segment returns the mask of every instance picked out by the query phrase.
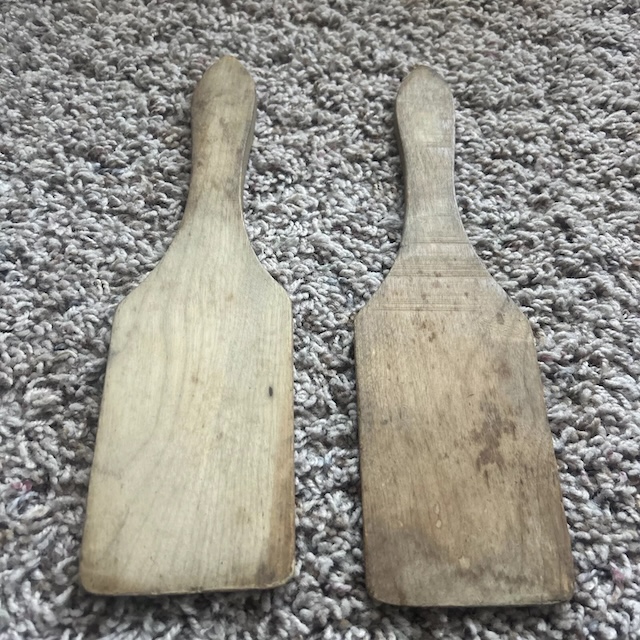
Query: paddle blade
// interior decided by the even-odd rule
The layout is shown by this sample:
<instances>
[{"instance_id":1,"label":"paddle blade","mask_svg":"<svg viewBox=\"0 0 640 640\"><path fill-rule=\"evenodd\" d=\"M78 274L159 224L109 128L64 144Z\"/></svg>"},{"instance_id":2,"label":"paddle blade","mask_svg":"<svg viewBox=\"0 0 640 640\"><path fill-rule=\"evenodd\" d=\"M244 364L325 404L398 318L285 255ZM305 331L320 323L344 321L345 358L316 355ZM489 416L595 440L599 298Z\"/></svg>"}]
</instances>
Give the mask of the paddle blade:
<instances>
[{"instance_id":1,"label":"paddle blade","mask_svg":"<svg viewBox=\"0 0 640 640\"><path fill-rule=\"evenodd\" d=\"M81 571L84 587L96 593L165 593L269 587L284 581L291 575L293 556L293 517L291 323L289 304L284 293L242 277L224 287L202 280L185 287L184 283L156 278L152 285L127 299L118 312L114 326L91 483Z\"/></svg>"},{"instance_id":2,"label":"paddle blade","mask_svg":"<svg viewBox=\"0 0 640 640\"><path fill-rule=\"evenodd\" d=\"M421 287L433 303L404 304L392 295L409 283L391 278L388 288L357 317L356 348L367 587L375 598L389 603L422 606L464 606L543 603L567 599L572 592L572 571L569 541L534 347L527 321L488 278L469 283L465 302L454 307L447 295L447 282L434 291L424 282Z\"/></svg>"}]
</instances>

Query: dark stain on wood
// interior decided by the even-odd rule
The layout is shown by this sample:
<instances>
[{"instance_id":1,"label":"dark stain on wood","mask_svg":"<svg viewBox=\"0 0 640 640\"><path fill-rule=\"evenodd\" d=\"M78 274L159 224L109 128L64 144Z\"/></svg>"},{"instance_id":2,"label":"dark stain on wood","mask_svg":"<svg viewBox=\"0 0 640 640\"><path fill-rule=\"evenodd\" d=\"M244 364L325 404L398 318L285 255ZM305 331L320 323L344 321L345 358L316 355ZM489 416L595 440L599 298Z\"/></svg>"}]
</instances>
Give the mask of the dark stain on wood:
<instances>
[{"instance_id":1,"label":"dark stain on wood","mask_svg":"<svg viewBox=\"0 0 640 640\"><path fill-rule=\"evenodd\" d=\"M509 417L504 415L493 401L487 400L480 405L484 418L480 429L474 429L471 433L475 442L482 446L481 450L476 459L476 468L479 470L487 465L494 464L503 471L505 467L505 460L502 454L501 447L502 437L509 435L514 439L516 435L516 423Z\"/></svg>"},{"instance_id":2,"label":"dark stain on wood","mask_svg":"<svg viewBox=\"0 0 640 640\"><path fill-rule=\"evenodd\" d=\"M512 374L512 372L508 362L506 361L500 361L496 366L496 372L501 376L505 378L509 378Z\"/></svg>"},{"instance_id":3,"label":"dark stain on wood","mask_svg":"<svg viewBox=\"0 0 640 640\"><path fill-rule=\"evenodd\" d=\"M481 451L476 460L476 467L479 471L483 467L494 463L499 468L503 470L505 466L505 462L499 447L499 440L497 444L492 438Z\"/></svg>"}]
</instances>

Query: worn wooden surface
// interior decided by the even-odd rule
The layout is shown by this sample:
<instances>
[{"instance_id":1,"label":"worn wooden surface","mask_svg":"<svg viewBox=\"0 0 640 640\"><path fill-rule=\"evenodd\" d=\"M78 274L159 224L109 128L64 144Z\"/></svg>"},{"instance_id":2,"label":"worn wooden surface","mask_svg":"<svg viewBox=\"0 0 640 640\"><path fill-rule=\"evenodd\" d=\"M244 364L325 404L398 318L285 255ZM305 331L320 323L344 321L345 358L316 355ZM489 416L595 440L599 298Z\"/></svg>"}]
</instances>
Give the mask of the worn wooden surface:
<instances>
[{"instance_id":1,"label":"worn wooden surface","mask_svg":"<svg viewBox=\"0 0 640 640\"><path fill-rule=\"evenodd\" d=\"M444 81L428 68L419 67L405 79L398 94L396 112L405 170L406 216L401 251L384 284L357 316L355 333L365 542L365 567L368 590L375 598L389 603L420 606L463 606L544 603L570 598L573 587L572 557L534 344L528 321L483 267L466 238L455 201L453 183L453 99Z\"/></svg>"},{"instance_id":2,"label":"worn wooden surface","mask_svg":"<svg viewBox=\"0 0 640 640\"><path fill-rule=\"evenodd\" d=\"M192 110L193 166L189 197L181 228L159 266L118 307L114 323L89 492L87 517L82 550L81 581L89 591L107 594L150 594L272 587L287 580L292 572L294 553L293 420L292 411L292 323L290 302L284 290L263 270L248 241L242 219L242 192L255 115L255 90L251 78L237 60L225 57L208 70L195 91Z\"/></svg>"}]
</instances>

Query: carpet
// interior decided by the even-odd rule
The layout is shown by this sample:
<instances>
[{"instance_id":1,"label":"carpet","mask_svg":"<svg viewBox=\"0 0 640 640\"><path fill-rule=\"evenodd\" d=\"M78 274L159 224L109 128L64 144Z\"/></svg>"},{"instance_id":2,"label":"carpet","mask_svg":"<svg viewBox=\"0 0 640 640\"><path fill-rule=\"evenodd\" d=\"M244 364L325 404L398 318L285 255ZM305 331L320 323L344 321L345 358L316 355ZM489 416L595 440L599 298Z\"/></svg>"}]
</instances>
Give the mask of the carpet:
<instances>
[{"instance_id":1,"label":"carpet","mask_svg":"<svg viewBox=\"0 0 640 640\"><path fill-rule=\"evenodd\" d=\"M4 1L0 12L0 638L228 639L625 638L640 637L640 323L639 166L640 160L640 7L636 0L418 1L389 0L172 2L131 0ZM107 598L88 595L78 584L78 556L112 318L118 302L158 263L179 226L190 177L190 97L204 70L224 53L234 55L249 69L257 84L258 114L245 191L246 229L260 262L288 290L294 308L297 556L294 580L273 591L152 598ZM393 127L393 103L401 78L420 63L431 65L451 83L457 110L456 190L466 231L485 265L527 316L535 333L577 574L576 594L571 602L547 607L448 610L396 608L371 601L364 588L353 340L353 316L378 288L398 252L403 220L402 173Z\"/></svg>"}]
</instances>

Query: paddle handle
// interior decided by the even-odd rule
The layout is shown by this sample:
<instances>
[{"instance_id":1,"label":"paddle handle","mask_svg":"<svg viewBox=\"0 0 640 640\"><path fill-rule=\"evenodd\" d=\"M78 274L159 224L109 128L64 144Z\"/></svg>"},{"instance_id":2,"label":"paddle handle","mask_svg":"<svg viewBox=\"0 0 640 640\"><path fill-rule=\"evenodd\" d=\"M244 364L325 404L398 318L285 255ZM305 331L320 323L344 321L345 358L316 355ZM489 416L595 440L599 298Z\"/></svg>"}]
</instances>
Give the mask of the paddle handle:
<instances>
[{"instance_id":1,"label":"paddle handle","mask_svg":"<svg viewBox=\"0 0 640 640\"><path fill-rule=\"evenodd\" d=\"M242 193L250 148L252 143L256 109L255 87L252 78L243 66L233 57L225 56L207 70L197 86L192 101L192 174L189 195L183 219L183 225L196 225L210 232L214 228L233 227L228 231L241 232L240 236L245 236L242 215Z\"/></svg>"},{"instance_id":2,"label":"paddle handle","mask_svg":"<svg viewBox=\"0 0 640 640\"><path fill-rule=\"evenodd\" d=\"M455 199L454 186L454 108L452 94L446 83L436 72L425 66L419 66L407 76L400 87L396 103L396 119L405 179L405 221L402 243L402 249L424 244L468 244Z\"/></svg>"}]
</instances>

